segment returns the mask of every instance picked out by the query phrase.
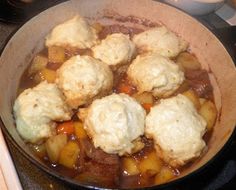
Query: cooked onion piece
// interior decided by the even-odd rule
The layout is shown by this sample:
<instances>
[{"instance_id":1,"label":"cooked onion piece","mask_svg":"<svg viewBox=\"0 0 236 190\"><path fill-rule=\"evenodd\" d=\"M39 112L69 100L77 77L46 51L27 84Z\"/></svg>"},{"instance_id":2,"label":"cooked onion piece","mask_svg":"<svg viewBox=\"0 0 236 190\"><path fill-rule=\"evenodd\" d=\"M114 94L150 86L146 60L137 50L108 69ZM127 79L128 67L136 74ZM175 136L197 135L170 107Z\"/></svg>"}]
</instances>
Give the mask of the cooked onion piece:
<instances>
[{"instance_id":1,"label":"cooked onion piece","mask_svg":"<svg viewBox=\"0 0 236 190\"><path fill-rule=\"evenodd\" d=\"M130 40L128 35L125 35L121 33L116 33L107 36L106 39L102 40L101 44L98 45L92 48L93 54L94 57L98 59L111 66L112 66L113 69L117 69L120 65L129 63L134 56L135 52L135 47L134 43Z\"/></svg>"},{"instance_id":2,"label":"cooked onion piece","mask_svg":"<svg viewBox=\"0 0 236 190\"><path fill-rule=\"evenodd\" d=\"M91 48L93 46L98 43L98 37L96 33L96 30L90 26L89 25L84 18L80 17L78 15L73 18L63 23L56 26L52 31L46 38L46 45L47 47L52 46L63 46L75 47L81 49Z\"/></svg>"},{"instance_id":3,"label":"cooked onion piece","mask_svg":"<svg viewBox=\"0 0 236 190\"><path fill-rule=\"evenodd\" d=\"M133 41L139 50L139 51L146 52L154 52L167 57L174 57L178 55L181 52L186 50L188 46L188 43L169 30L164 26L160 26L162 27L158 27L152 28L134 36Z\"/></svg>"},{"instance_id":4,"label":"cooked onion piece","mask_svg":"<svg viewBox=\"0 0 236 190\"><path fill-rule=\"evenodd\" d=\"M184 70L188 70L186 69L192 70L196 70L201 69L201 65L195 56L187 52L182 52L184 53L179 54L176 61L177 61L177 64Z\"/></svg>"},{"instance_id":5,"label":"cooked onion piece","mask_svg":"<svg viewBox=\"0 0 236 190\"><path fill-rule=\"evenodd\" d=\"M93 101L93 102L89 108L87 116L85 120L85 129L89 135L92 139L95 147L99 147L107 153L114 154L124 155L126 153L131 153L134 146L133 141L144 133L144 123L146 114L144 110L141 105L137 103L134 99L124 94L112 94L101 99Z\"/></svg>"},{"instance_id":6,"label":"cooked onion piece","mask_svg":"<svg viewBox=\"0 0 236 190\"><path fill-rule=\"evenodd\" d=\"M206 122L197 112L193 104L189 99L182 95L180 95L167 99L162 99L159 104L153 107L149 113L146 118L146 125L145 132L148 137L152 137L156 145L156 149L160 154L163 159L173 167L181 166L185 164L190 160L199 156L206 145L202 137L206 131Z\"/></svg>"},{"instance_id":7,"label":"cooked onion piece","mask_svg":"<svg viewBox=\"0 0 236 190\"><path fill-rule=\"evenodd\" d=\"M81 105L88 103L93 100L93 98L97 97L101 97L105 95L111 91L113 84L113 76L112 72L108 66L108 65L104 63L89 56L82 56L78 55L71 58L62 65L57 71L57 75L56 82L66 97L66 101L72 108L76 108Z\"/></svg>"},{"instance_id":8,"label":"cooked onion piece","mask_svg":"<svg viewBox=\"0 0 236 190\"><path fill-rule=\"evenodd\" d=\"M33 143L45 138L52 136L55 132L55 125L56 125L54 121L59 121L70 120L72 115L71 111L65 102L62 94L59 90L55 84L50 84L45 81L35 87L31 89L27 89L20 94L16 100L14 104L14 114L16 121L17 130L22 137L27 141L33 142Z\"/></svg>"},{"instance_id":9,"label":"cooked onion piece","mask_svg":"<svg viewBox=\"0 0 236 190\"><path fill-rule=\"evenodd\" d=\"M213 127L215 123L217 116L217 111L216 107L213 102L208 100L208 101L203 102L199 111L200 115L205 119L207 123L207 127L208 131L212 130Z\"/></svg>"},{"instance_id":10,"label":"cooked onion piece","mask_svg":"<svg viewBox=\"0 0 236 190\"><path fill-rule=\"evenodd\" d=\"M184 80L184 73L180 69L174 62L167 58L155 53L150 54L141 55L136 58L129 67L127 73L128 77L137 88L139 93L146 92L152 92L153 95L157 97L165 97L171 95L181 84Z\"/></svg>"}]
</instances>

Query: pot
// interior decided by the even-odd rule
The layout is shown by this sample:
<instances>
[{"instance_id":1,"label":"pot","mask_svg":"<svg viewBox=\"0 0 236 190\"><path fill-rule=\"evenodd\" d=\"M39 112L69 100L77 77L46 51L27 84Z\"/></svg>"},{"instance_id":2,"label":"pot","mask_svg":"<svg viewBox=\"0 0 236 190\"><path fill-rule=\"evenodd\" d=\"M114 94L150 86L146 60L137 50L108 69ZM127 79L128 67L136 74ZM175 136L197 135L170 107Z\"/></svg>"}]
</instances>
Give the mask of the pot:
<instances>
[{"instance_id":1,"label":"pot","mask_svg":"<svg viewBox=\"0 0 236 190\"><path fill-rule=\"evenodd\" d=\"M114 23L121 22L125 25L140 26L144 27L151 23L161 23L184 38L190 45L189 49L196 55L203 68L209 71L210 75L210 79L214 89L215 104L218 110L218 118L210 139L208 143L208 149L205 154L183 172L176 181L177 183L180 179L185 179L193 173L200 170L210 162L223 148L229 140L235 130L236 116L236 72L234 64L231 58L219 40L206 28L196 20L184 13L172 7L158 2L147 0L101 0L97 1L75 0L71 0L46 10L30 20L19 29L9 41L2 52L0 60L0 89L1 93L0 98L0 114L3 126L4 133L22 154L39 167L54 176L71 184L78 186L83 186L78 182L60 174L49 167L33 154L25 143L20 137L16 130L12 112L12 108L17 95L17 90L21 76L34 56L43 49L45 37L54 26L72 17L77 14L87 18L91 21L97 20L101 23ZM141 19L129 19L131 18L143 18ZM169 182L167 185L173 184L173 182Z\"/></svg>"}]
</instances>

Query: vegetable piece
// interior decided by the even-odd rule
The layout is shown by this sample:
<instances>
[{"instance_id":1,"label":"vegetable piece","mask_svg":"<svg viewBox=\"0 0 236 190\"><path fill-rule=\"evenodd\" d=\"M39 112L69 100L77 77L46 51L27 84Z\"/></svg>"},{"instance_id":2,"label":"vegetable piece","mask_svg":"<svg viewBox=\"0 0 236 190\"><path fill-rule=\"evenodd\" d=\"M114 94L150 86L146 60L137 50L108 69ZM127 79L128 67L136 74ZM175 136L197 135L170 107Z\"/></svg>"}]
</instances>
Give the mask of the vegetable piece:
<instances>
[{"instance_id":1,"label":"vegetable piece","mask_svg":"<svg viewBox=\"0 0 236 190\"><path fill-rule=\"evenodd\" d=\"M60 153L59 160L59 164L60 164L68 168L72 168L71 169L75 168L75 165L78 158L80 152L79 145L78 146L77 142L73 141L69 141L63 148Z\"/></svg>"},{"instance_id":2,"label":"vegetable piece","mask_svg":"<svg viewBox=\"0 0 236 190\"><path fill-rule=\"evenodd\" d=\"M131 96L134 97L143 107L147 112L149 112L151 108L152 107L154 102L154 98L151 93L147 92L146 92L139 94L140 93L136 93Z\"/></svg>"},{"instance_id":3,"label":"vegetable piece","mask_svg":"<svg viewBox=\"0 0 236 190\"><path fill-rule=\"evenodd\" d=\"M58 161L60 153L62 149L67 143L67 135L63 134L58 134L60 135L53 136L48 139L45 144L46 150L49 158L51 162L56 163Z\"/></svg>"},{"instance_id":4,"label":"vegetable piece","mask_svg":"<svg viewBox=\"0 0 236 190\"><path fill-rule=\"evenodd\" d=\"M185 70L185 69L196 70L201 69L201 65L200 63L195 56L187 52L184 52L180 54L177 58L177 63L180 67L181 68Z\"/></svg>"},{"instance_id":5,"label":"vegetable piece","mask_svg":"<svg viewBox=\"0 0 236 190\"><path fill-rule=\"evenodd\" d=\"M155 151L151 151L153 152L149 152L140 162L138 166L138 167L141 172L141 173L145 173L150 176L152 176L158 173L158 171L159 173L163 164L161 160L157 157L157 155Z\"/></svg>"},{"instance_id":6,"label":"vegetable piece","mask_svg":"<svg viewBox=\"0 0 236 190\"><path fill-rule=\"evenodd\" d=\"M44 158L42 157L46 156L47 153L45 144L44 143L39 145L38 144L34 144L30 145L30 146L35 154L41 158Z\"/></svg>"},{"instance_id":7,"label":"vegetable piece","mask_svg":"<svg viewBox=\"0 0 236 190\"><path fill-rule=\"evenodd\" d=\"M146 92L139 94L140 93L136 93L131 96L133 97L141 104L152 104L154 103L154 99L151 93L147 92Z\"/></svg>"},{"instance_id":8,"label":"vegetable piece","mask_svg":"<svg viewBox=\"0 0 236 190\"><path fill-rule=\"evenodd\" d=\"M132 154L139 152L142 148L143 149L145 145L141 140L141 138L138 138L133 141L134 146L131 151L131 155Z\"/></svg>"},{"instance_id":9,"label":"vegetable piece","mask_svg":"<svg viewBox=\"0 0 236 190\"><path fill-rule=\"evenodd\" d=\"M196 93L192 90L191 89L189 90L184 92L183 95L187 97L194 105L197 110L199 110L201 106L200 103L199 98Z\"/></svg>"},{"instance_id":10,"label":"vegetable piece","mask_svg":"<svg viewBox=\"0 0 236 190\"><path fill-rule=\"evenodd\" d=\"M63 47L55 46L51 46L49 47L48 48L48 56L49 62L60 63L60 62L64 62L65 60L65 49Z\"/></svg>"},{"instance_id":11,"label":"vegetable piece","mask_svg":"<svg viewBox=\"0 0 236 190\"><path fill-rule=\"evenodd\" d=\"M190 88L189 82L186 80L185 80L176 91L175 94L183 93L184 92L189 90Z\"/></svg>"},{"instance_id":12,"label":"vegetable piece","mask_svg":"<svg viewBox=\"0 0 236 190\"><path fill-rule=\"evenodd\" d=\"M56 73L55 71L50 69L45 68L43 69L36 74L34 78L35 82L39 83L40 82L45 80L50 83L54 83L54 82L56 78Z\"/></svg>"},{"instance_id":13,"label":"vegetable piece","mask_svg":"<svg viewBox=\"0 0 236 190\"><path fill-rule=\"evenodd\" d=\"M97 22L92 25L92 27L97 31L95 32L99 33L103 30L103 26L99 23Z\"/></svg>"},{"instance_id":14,"label":"vegetable piece","mask_svg":"<svg viewBox=\"0 0 236 190\"><path fill-rule=\"evenodd\" d=\"M118 90L119 93L124 93L130 95L132 95L134 92L134 88L131 84L125 83L120 83L117 90Z\"/></svg>"},{"instance_id":15,"label":"vegetable piece","mask_svg":"<svg viewBox=\"0 0 236 190\"><path fill-rule=\"evenodd\" d=\"M204 98L199 98L200 103L201 107L207 100Z\"/></svg>"},{"instance_id":16,"label":"vegetable piece","mask_svg":"<svg viewBox=\"0 0 236 190\"><path fill-rule=\"evenodd\" d=\"M175 176L173 171L169 168L165 166L161 169L160 173L155 176L154 182L156 185L165 183L171 180Z\"/></svg>"},{"instance_id":17,"label":"vegetable piece","mask_svg":"<svg viewBox=\"0 0 236 190\"><path fill-rule=\"evenodd\" d=\"M150 112L150 110L153 105L154 104L147 103L143 103L142 105L144 109L148 112Z\"/></svg>"},{"instance_id":18,"label":"vegetable piece","mask_svg":"<svg viewBox=\"0 0 236 190\"><path fill-rule=\"evenodd\" d=\"M46 81L50 83L54 83L54 82L56 78L56 72L55 71L50 69L45 68L41 70L41 72L42 76L46 79L44 80L48 80Z\"/></svg>"},{"instance_id":19,"label":"vegetable piece","mask_svg":"<svg viewBox=\"0 0 236 190\"><path fill-rule=\"evenodd\" d=\"M58 125L57 128L57 132L58 134L62 133L67 134L69 135L74 133L74 125L73 121L66 121L68 122L64 122Z\"/></svg>"},{"instance_id":20,"label":"vegetable piece","mask_svg":"<svg viewBox=\"0 0 236 190\"><path fill-rule=\"evenodd\" d=\"M36 55L38 56L35 56L32 62L32 64L29 69L28 72L29 75L31 75L40 71L45 68L46 68L48 61L49 60L45 57L41 55Z\"/></svg>"},{"instance_id":21,"label":"vegetable piece","mask_svg":"<svg viewBox=\"0 0 236 190\"><path fill-rule=\"evenodd\" d=\"M132 157L124 157L122 160L123 172L124 174L129 176L130 175L136 175L140 173L140 172L138 168L138 164L136 160Z\"/></svg>"},{"instance_id":22,"label":"vegetable piece","mask_svg":"<svg viewBox=\"0 0 236 190\"><path fill-rule=\"evenodd\" d=\"M87 134L83 127L83 123L81 122L74 122L75 136L76 134L77 138L82 138L80 139L84 138L87 138Z\"/></svg>"},{"instance_id":23,"label":"vegetable piece","mask_svg":"<svg viewBox=\"0 0 236 190\"><path fill-rule=\"evenodd\" d=\"M199 111L199 114L205 119L207 123L207 127L208 131L212 129L214 125L215 121L217 117L217 110L214 104L210 101L206 101L201 107Z\"/></svg>"}]
</instances>

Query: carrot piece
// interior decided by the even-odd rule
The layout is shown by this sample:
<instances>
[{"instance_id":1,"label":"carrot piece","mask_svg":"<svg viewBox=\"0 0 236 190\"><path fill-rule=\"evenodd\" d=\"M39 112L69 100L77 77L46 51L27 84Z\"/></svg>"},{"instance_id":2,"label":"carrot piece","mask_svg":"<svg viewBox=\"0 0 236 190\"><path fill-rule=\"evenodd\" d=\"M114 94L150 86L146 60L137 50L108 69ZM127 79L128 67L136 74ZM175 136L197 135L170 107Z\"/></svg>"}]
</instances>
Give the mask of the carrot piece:
<instances>
[{"instance_id":1,"label":"carrot piece","mask_svg":"<svg viewBox=\"0 0 236 190\"><path fill-rule=\"evenodd\" d=\"M124 83L121 83L118 87L118 92L120 93L124 93L130 95L134 94L135 89L134 88L132 85Z\"/></svg>"},{"instance_id":2,"label":"carrot piece","mask_svg":"<svg viewBox=\"0 0 236 190\"><path fill-rule=\"evenodd\" d=\"M123 84L122 83L119 87L119 92L122 93L131 94L131 90L132 91L130 87L130 86Z\"/></svg>"},{"instance_id":3,"label":"carrot piece","mask_svg":"<svg viewBox=\"0 0 236 190\"><path fill-rule=\"evenodd\" d=\"M64 122L58 125L57 128L57 132L58 134L62 133L65 134L69 134L69 135L74 133L74 123L71 121L67 121L69 122Z\"/></svg>"},{"instance_id":4,"label":"carrot piece","mask_svg":"<svg viewBox=\"0 0 236 190\"><path fill-rule=\"evenodd\" d=\"M149 112L151 108L153 105L154 104L148 103L143 103L142 105L144 109L148 112Z\"/></svg>"}]
</instances>

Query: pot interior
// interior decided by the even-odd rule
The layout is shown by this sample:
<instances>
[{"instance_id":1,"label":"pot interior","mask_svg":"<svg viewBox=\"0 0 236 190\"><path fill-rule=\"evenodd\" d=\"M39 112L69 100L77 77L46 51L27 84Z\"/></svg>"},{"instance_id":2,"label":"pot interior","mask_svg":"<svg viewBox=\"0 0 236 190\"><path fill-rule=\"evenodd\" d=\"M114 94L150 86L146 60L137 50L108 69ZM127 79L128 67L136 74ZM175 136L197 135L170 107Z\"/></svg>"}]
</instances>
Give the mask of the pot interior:
<instances>
[{"instance_id":1,"label":"pot interior","mask_svg":"<svg viewBox=\"0 0 236 190\"><path fill-rule=\"evenodd\" d=\"M47 171L54 172L32 154L16 131L12 111L13 104L16 96L20 78L35 54L42 50L45 37L54 26L78 14L92 21L98 21L105 24L118 22L127 25L137 27L147 27L155 23L163 24L189 42L190 46L189 48L197 57L202 65L202 67L210 72L210 77L214 90L215 101L218 111L218 118L210 139L207 152L190 167L185 170L180 177L182 177L198 169L210 160L220 151L234 131L236 110L236 73L234 65L231 58L223 46L219 41L212 33L196 20L180 11L164 4L148 0L102 0L96 1L76 0L72 0L51 8L35 17L18 30L8 43L2 53L0 61L0 89L1 93L0 100L0 113L4 126L4 131L11 137L14 144L28 157Z\"/></svg>"}]
</instances>

